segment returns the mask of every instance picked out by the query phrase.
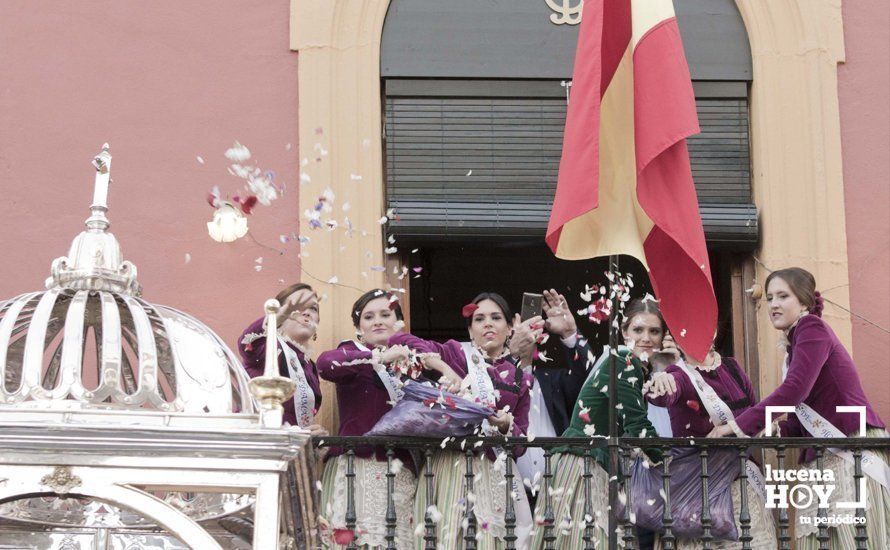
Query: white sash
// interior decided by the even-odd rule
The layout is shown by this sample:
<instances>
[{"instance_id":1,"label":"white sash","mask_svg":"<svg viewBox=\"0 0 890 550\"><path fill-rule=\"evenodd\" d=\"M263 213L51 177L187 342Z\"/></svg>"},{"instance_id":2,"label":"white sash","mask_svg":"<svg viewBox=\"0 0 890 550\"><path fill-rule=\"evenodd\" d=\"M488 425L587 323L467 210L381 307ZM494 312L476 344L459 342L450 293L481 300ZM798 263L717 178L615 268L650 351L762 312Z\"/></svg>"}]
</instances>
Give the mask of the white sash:
<instances>
[{"instance_id":1,"label":"white sash","mask_svg":"<svg viewBox=\"0 0 890 550\"><path fill-rule=\"evenodd\" d=\"M295 406L296 418L298 426L305 428L313 424L315 404L315 395L306 377L304 369L295 350L293 350L283 338L279 336L278 343L284 355L288 369L289 376L296 384L293 400Z\"/></svg>"},{"instance_id":2,"label":"white sash","mask_svg":"<svg viewBox=\"0 0 890 550\"><path fill-rule=\"evenodd\" d=\"M477 348L470 342L462 342L461 345L466 358L467 368L467 374L470 381L471 389L474 396L479 399L480 403L485 406L495 409L497 400L493 383L487 372L487 363Z\"/></svg>"},{"instance_id":3,"label":"white sash","mask_svg":"<svg viewBox=\"0 0 890 550\"><path fill-rule=\"evenodd\" d=\"M806 403L801 402L795 409L795 413L802 426L815 438L847 438L845 434ZM862 450L861 467L863 472L885 488L890 489L890 468L882 458L870 450ZM828 448L829 451L854 465L855 459L851 451L837 448ZM783 382L787 375L788 365L788 355L786 352L782 366ZM862 432L861 437L866 436Z\"/></svg>"},{"instance_id":4,"label":"white sash","mask_svg":"<svg viewBox=\"0 0 890 550\"><path fill-rule=\"evenodd\" d=\"M715 426L727 424L732 428L737 437L744 438L749 437L738 427L731 409L716 393L713 387L708 384L698 370L687 366L681 357L677 363L678 367L688 376L699 397L704 405L712 421ZM745 465L748 482L761 498L766 501L765 481L758 467L751 460L747 460ZM721 368L730 368L724 364Z\"/></svg>"},{"instance_id":5,"label":"white sash","mask_svg":"<svg viewBox=\"0 0 890 550\"><path fill-rule=\"evenodd\" d=\"M405 394L401 388L402 383L399 377L392 374L387 370L386 365L377 362L373 367L376 373L383 384L390 398L393 403L400 401ZM360 351L371 352L364 344L355 340L351 340Z\"/></svg>"}]
</instances>

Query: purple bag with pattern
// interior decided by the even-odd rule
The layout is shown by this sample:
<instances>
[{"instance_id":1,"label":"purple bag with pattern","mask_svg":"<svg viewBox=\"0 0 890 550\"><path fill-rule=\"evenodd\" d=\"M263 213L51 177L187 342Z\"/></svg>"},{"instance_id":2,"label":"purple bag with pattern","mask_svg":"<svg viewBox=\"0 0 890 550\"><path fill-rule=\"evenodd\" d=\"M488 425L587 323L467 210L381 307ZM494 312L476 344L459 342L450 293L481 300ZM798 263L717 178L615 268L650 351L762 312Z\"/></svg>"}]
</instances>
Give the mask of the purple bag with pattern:
<instances>
[{"instance_id":1,"label":"purple bag with pattern","mask_svg":"<svg viewBox=\"0 0 890 550\"><path fill-rule=\"evenodd\" d=\"M404 397L376 423L366 436L375 436L392 435L396 436L457 437L472 435L486 418L494 414L491 409L439 389L428 384L409 380L403 387Z\"/></svg>"},{"instance_id":2,"label":"purple bag with pattern","mask_svg":"<svg viewBox=\"0 0 890 550\"><path fill-rule=\"evenodd\" d=\"M670 475L671 516L673 520L672 531L675 537L699 539L703 533L701 522L702 504L702 488L700 475L701 461L697 448L675 448L671 450ZM708 454L708 472L709 510L711 522L711 533L715 540L738 541L738 533L733 512L732 495L732 483L739 476L740 468L737 452L733 449L711 448ZM660 494L663 489L662 469L658 466L645 467L638 457L631 466L630 495L631 506L635 516L635 524L647 530L659 532L663 530L662 518L664 509L663 499ZM617 508L619 518L625 518L625 505L619 502Z\"/></svg>"}]
</instances>

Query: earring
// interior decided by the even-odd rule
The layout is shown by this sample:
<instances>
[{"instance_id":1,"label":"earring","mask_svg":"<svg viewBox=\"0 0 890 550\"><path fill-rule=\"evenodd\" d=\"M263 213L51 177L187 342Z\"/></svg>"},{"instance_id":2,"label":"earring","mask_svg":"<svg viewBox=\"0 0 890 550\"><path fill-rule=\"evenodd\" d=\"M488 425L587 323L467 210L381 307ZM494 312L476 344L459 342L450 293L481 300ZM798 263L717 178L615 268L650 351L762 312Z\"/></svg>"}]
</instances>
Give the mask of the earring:
<instances>
[{"instance_id":1,"label":"earring","mask_svg":"<svg viewBox=\"0 0 890 550\"><path fill-rule=\"evenodd\" d=\"M357 331L355 334L358 342L363 342L363 333Z\"/></svg>"},{"instance_id":2,"label":"earring","mask_svg":"<svg viewBox=\"0 0 890 550\"><path fill-rule=\"evenodd\" d=\"M312 337L312 339L313 341L317 341L318 338L317 333L314 333Z\"/></svg>"}]
</instances>

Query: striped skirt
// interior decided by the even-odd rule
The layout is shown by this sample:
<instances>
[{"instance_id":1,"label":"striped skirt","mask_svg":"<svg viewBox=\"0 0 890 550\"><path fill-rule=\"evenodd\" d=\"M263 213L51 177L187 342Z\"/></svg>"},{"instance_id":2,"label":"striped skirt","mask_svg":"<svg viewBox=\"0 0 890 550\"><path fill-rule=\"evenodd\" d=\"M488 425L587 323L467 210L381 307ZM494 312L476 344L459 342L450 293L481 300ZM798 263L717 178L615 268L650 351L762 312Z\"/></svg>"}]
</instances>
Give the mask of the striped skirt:
<instances>
[{"instance_id":1,"label":"striped skirt","mask_svg":"<svg viewBox=\"0 0 890 550\"><path fill-rule=\"evenodd\" d=\"M321 518L325 548L344 548L354 536L357 546L365 548L385 548L387 496L387 463L370 458L354 458L354 502L357 519L354 533L346 529L345 517L347 505L347 458L341 455L330 459L325 466L322 478ZM416 487L416 478L408 468L402 467L395 475L393 497L397 519L395 548L410 548L414 523L413 506Z\"/></svg>"},{"instance_id":2,"label":"striped skirt","mask_svg":"<svg viewBox=\"0 0 890 550\"><path fill-rule=\"evenodd\" d=\"M436 536L436 549L455 550L465 548L465 536L468 523L466 516L468 501L471 505L476 521L476 549L481 550L499 550L505 547L506 526L505 521L507 494L503 465L492 462L482 454L472 459L473 475L473 490L468 496L466 478L467 466L465 454L455 451L441 451L433 457L431 467L434 476L433 494L429 495L425 478L421 472L416 495L414 511L416 522L414 547L419 550L424 548L425 522L426 512L430 512ZM513 471L516 475L511 493L516 517L516 549L528 548L528 534L531 529L531 514L525 493L518 478L519 473L514 463Z\"/></svg>"},{"instance_id":3,"label":"striped skirt","mask_svg":"<svg viewBox=\"0 0 890 550\"><path fill-rule=\"evenodd\" d=\"M584 458L567 452L554 455L552 485L554 489L550 494L551 507L554 519L553 532L556 538L553 547L559 550L579 550L585 546L583 538L587 524L592 523L593 543L594 548L604 549L608 547L608 474L597 462L591 459L591 473L590 493L591 515L585 518L584 509L585 505ZM544 548L544 521L546 496L542 488L539 492L534 515L535 529L532 535L532 549ZM624 543L619 539L619 545Z\"/></svg>"},{"instance_id":4,"label":"striped skirt","mask_svg":"<svg viewBox=\"0 0 890 550\"><path fill-rule=\"evenodd\" d=\"M885 550L890 547L890 491L866 475L867 506L865 510L865 525L868 538L867 549L872 550ZM832 470L835 474L835 490L830 499L830 505L826 512L828 517L853 515L855 509L837 509L834 503L855 501L855 481L853 464L830 452L825 452L823 468ZM809 508L796 510L796 547L800 550L815 550L819 549L818 528L814 523L819 514L814 502ZM856 549L855 534L855 525L830 525L828 529L829 547L833 550L852 550ZM867 437L884 438L890 437L884 429L868 428ZM890 463L890 452L875 451L885 462ZM815 468L815 463L807 463L808 467ZM804 517L809 519L805 523L800 523Z\"/></svg>"}]
</instances>

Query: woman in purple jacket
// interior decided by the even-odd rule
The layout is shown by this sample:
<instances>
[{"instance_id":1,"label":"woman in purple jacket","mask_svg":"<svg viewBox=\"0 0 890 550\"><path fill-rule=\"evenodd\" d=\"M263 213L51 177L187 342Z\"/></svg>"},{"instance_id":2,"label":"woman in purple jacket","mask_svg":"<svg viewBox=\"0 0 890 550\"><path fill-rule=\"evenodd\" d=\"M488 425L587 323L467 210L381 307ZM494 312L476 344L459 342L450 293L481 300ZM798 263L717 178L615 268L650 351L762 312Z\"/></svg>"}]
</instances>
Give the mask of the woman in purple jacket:
<instances>
[{"instance_id":1,"label":"woman in purple jacket","mask_svg":"<svg viewBox=\"0 0 890 550\"><path fill-rule=\"evenodd\" d=\"M402 309L395 295L377 288L364 294L353 305L351 315L357 338L341 342L336 349L322 353L318 360L320 377L336 385L340 425L338 432L340 436L364 436L400 398L404 374L415 367L430 371L434 378L444 377L453 382L459 381L459 376L440 360L433 357L417 357L404 345L390 344L391 339L404 326ZM356 447L354 467L356 526L355 533L345 530L345 517L347 502L347 462L343 456L345 449L330 448L322 481L322 515L329 521L335 544L347 544L354 539L359 547L385 547L387 496L387 455L384 447ZM397 519L396 548L409 548L413 539L413 505L416 486L415 466L408 451L396 449L396 456L394 501ZM424 363L418 366L412 363L415 359Z\"/></svg>"},{"instance_id":2,"label":"woman in purple jacket","mask_svg":"<svg viewBox=\"0 0 890 550\"><path fill-rule=\"evenodd\" d=\"M702 438L708 435L714 426L726 423L738 430L735 418L756 404L757 400L749 377L734 358L723 357L712 348L705 360L700 363L688 358L682 358L671 336L667 334L663 343L664 352L673 352L672 364L644 385L643 391L648 403L667 408L674 437ZM763 477L758 466L749 460L746 467L748 477L746 487L740 484L738 468L721 468L711 473L711 498L716 487L731 493L732 517L725 518L727 522L733 519L738 529L741 506L741 490L746 491L750 519L751 549L769 550L777 547L775 529L771 516L765 508ZM742 547L742 542L722 540L713 543L712 548L720 550L734 550ZM697 469L700 460L697 453L690 453L676 458L672 468L676 472L678 460L690 462ZM674 547L683 550L701 547L697 541L679 537ZM716 479L717 472L726 472L725 479ZM732 450L731 465L738 464ZM724 451L712 450L712 456Z\"/></svg>"},{"instance_id":3,"label":"woman in purple jacket","mask_svg":"<svg viewBox=\"0 0 890 550\"><path fill-rule=\"evenodd\" d=\"M531 388L535 380L511 362L507 342L513 323L511 311L505 299L498 294L485 292L478 295L462 310L470 338L469 342L449 341L442 343L424 340L405 333L396 334L390 340L390 344L403 344L418 352L438 354L444 362L465 377L463 383L469 397L496 411L481 429L481 434L523 436L528 428ZM434 495L428 495L425 484L419 484L414 514L420 531L427 513L435 520L439 547L451 549L464 548L465 526L463 522L467 504L471 502L477 521L476 548L480 550L503 548L505 534L506 489L504 462L509 459L504 452L497 454L490 450L475 457L473 462L474 480L472 494L467 492L465 458L459 451L441 451L433 457L432 468L435 478ZM514 462L512 467L515 475L512 493L517 520L516 533L516 548L528 548L532 520L530 508ZM424 549L424 540L419 536L413 546ZM524 450L519 448L515 454L520 456Z\"/></svg>"},{"instance_id":4,"label":"woman in purple jacket","mask_svg":"<svg viewBox=\"0 0 890 550\"><path fill-rule=\"evenodd\" d=\"M284 410L283 420L287 424L307 429L315 436L327 435L326 430L315 421L316 412L320 409L322 397L316 364L308 356L310 342L315 339L319 319L318 296L309 284L296 283L282 290L276 297L281 306L277 315L278 339L278 370L280 375L292 379L296 384L294 396L283 404ZM248 326L238 340L238 348L245 369L251 378L263 375L265 370L266 334L263 318L259 318Z\"/></svg>"},{"instance_id":5,"label":"woman in purple jacket","mask_svg":"<svg viewBox=\"0 0 890 550\"><path fill-rule=\"evenodd\" d=\"M801 268L793 267L772 272L766 279L766 298L771 322L776 329L782 331L787 341L782 383L774 392L736 418L738 428L748 436L758 435L766 427L765 408L769 406L785 406L796 407L786 420L778 424L778 435L789 437L839 437L859 435L859 414L837 411L838 406L859 406L865 413L866 437L888 437L884 424L867 400L851 357L827 323L821 319L823 303L812 274ZM887 465L890 452L863 452L863 471L867 480L866 530L869 538L869 548L886 548L890 540L890 470ZM830 449L825 452L823 468L834 471L836 489L831 498L827 516L849 515L853 510L835 507L837 502L855 502L852 453ZM830 548L855 548L855 526L850 524L829 524ZM797 549L818 549L817 527L814 521L810 524L801 523L796 527ZM809 448L801 453L800 466L811 469L816 467L816 450ZM720 437L734 434L732 425L714 427L711 436ZM797 517L816 517L818 512L814 498L811 508L797 510Z\"/></svg>"}]
</instances>

